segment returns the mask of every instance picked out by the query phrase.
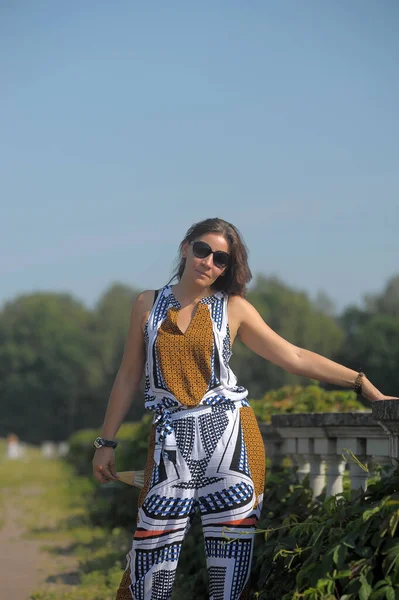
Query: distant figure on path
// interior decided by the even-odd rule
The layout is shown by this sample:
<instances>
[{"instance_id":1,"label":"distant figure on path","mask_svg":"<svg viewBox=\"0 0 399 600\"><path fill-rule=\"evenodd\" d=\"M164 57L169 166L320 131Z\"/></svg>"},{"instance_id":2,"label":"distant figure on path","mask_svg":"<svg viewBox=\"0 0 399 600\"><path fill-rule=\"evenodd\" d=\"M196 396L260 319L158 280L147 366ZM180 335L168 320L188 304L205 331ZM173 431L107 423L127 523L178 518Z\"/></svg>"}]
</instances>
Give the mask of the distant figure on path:
<instances>
[{"instance_id":1,"label":"distant figure on path","mask_svg":"<svg viewBox=\"0 0 399 600\"><path fill-rule=\"evenodd\" d=\"M21 457L22 455L22 448L19 439L17 435L13 433L12 433L8 435L7 440L7 458L10 459L17 459Z\"/></svg>"}]
</instances>

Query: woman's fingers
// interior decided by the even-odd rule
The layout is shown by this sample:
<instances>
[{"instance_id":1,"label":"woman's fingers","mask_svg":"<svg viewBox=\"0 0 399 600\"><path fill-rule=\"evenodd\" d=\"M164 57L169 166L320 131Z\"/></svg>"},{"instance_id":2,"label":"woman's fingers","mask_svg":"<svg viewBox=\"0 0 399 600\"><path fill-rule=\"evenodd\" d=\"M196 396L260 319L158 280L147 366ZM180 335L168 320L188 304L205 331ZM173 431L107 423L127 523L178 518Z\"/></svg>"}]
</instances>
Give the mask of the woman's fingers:
<instances>
[{"instance_id":1,"label":"woman's fingers","mask_svg":"<svg viewBox=\"0 0 399 600\"><path fill-rule=\"evenodd\" d=\"M119 480L119 477L115 467L115 465L116 464L112 463L109 465L109 469L114 480Z\"/></svg>"},{"instance_id":2,"label":"woman's fingers","mask_svg":"<svg viewBox=\"0 0 399 600\"><path fill-rule=\"evenodd\" d=\"M105 465L94 465L94 475L97 480L101 483L106 483L113 480L118 482L118 477L113 474L115 471L115 467L112 465L103 464Z\"/></svg>"},{"instance_id":3,"label":"woman's fingers","mask_svg":"<svg viewBox=\"0 0 399 600\"><path fill-rule=\"evenodd\" d=\"M101 466L95 466L93 470L94 477L101 483L106 483L109 481L108 479L103 472L103 467Z\"/></svg>"},{"instance_id":4,"label":"woman's fingers","mask_svg":"<svg viewBox=\"0 0 399 600\"><path fill-rule=\"evenodd\" d=\"M101 469L103 476L104 476L109 480L117 480L117 477L112 473L116 470L115 469L114 465L108 464L102 466L102 471Z\"/></svg>"}]
</instances>

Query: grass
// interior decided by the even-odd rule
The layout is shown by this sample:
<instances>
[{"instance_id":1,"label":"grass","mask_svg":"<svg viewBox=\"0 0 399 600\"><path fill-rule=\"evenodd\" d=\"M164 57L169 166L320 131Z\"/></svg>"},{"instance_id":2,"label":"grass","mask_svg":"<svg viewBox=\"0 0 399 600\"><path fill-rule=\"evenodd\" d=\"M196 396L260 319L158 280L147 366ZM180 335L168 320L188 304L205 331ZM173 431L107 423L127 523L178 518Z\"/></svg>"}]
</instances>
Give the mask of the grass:
<instances>
[{"instance_id":1,"label":"grass","mask_svg":"<svg viewBox=\"0 0 399 600\"><path fill-rule=\"evenodd\" d=\"M32 593L31 600L113 600L123 572L124 558L131 545L131 536L124 531L116 529L111 532L105 529L91 526L86 516L87 507L95 482L88 479L76 476L70 466L62 461L44 459L37 449L29 448L26 453L24 460L0 461L0 506L12 501L18 508L19 520L25 531L27 537L42 541L41 548L45 557L47 577L46 583Z\"/></svg>"}]
</instances>

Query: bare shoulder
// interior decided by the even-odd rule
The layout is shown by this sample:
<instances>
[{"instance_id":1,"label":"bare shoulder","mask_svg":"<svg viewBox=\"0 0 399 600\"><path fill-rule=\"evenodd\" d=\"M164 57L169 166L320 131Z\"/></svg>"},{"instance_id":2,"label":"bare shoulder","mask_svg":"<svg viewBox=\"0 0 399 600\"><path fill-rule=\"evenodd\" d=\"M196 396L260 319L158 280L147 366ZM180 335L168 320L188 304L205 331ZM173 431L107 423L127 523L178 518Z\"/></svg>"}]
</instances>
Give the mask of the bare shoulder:
<instances>
[{"instance_id":1,"label":"bare shoulder","mask_svg":"<svg viewBox=\"0 0 399 600\"><path fill-rule=\"evenodd\" d=\"M145 290L140 292L136 298L133 307L137 305L137 309L146 312L151 310L154 300L155 294L155 290Z\"/></svg>"},{"instance_id":2,"label":"bare shoulder","mask_svg":"<svg viewBox=\"0 0 399 600\"><path fill-rule=\"evenodd\" d=\"M138 386L142 376L144 367L145 357L144 329L146 321L151 310L155 294L154 290L144 290L135 296L132 302L129 327L120 368L121 372L126 374L130 381L135 381Z\"/></svg>"},{"instance_id":3,"label":"bare shoulder","mask_svg":"<svg viewBox=\"0 0 399 600\"><path fill-rule=\"evenodd\" d=\"M131 312L131 324L138 326L142 330L143 330L152 308L154 300L155 294L155 290L144 290L137 295L134 300L132 305Z\"/></svg>"},{"instance_id":4,"label":"bare shoulder","mask_svg":"<svg viewBox=\"0 0 399 600\"><path fill-rule=\"evenodd\" d=\"M248 305L251 306L247 299L239 295L230 295L229 298L229 305L239 307L243 307Z\"/></svg>"},{"instance_id":5,"label":"bare shoulder","mask_svg":"<svg viewBox=\"0 0 399 600\"><path fill-rule=\"evenodd\" d=\"M251 304L244 298L238 295L230 295L228 303L228 318L229 326L232 342L233 342L239 331L241 325L246 319L253 308Z\"/></svg>"},{"instance_id":6,"label":"bare shoulder","mask_svg":"<svg viewBox=\"0 0 399 600\"><path fill-rule=\"evenodd\" d=\"M229 306L229 315L233 316L241 320L245 315L251 312L254 308L244 297L237 295L233 295L229 297L228 308Z\"/></svg>"}]
</instances>

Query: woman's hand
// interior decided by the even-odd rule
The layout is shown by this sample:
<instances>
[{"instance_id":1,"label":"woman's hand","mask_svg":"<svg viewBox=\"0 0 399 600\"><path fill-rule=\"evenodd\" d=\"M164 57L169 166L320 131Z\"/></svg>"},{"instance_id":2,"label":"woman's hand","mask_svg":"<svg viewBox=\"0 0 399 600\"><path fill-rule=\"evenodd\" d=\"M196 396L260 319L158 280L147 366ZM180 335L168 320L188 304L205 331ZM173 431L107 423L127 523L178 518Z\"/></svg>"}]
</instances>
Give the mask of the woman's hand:
<instances>
[{"instance_id":1,"label":"woman's hand","mask_svg":"<svg viewBox=\"0 0 399 600\"><path fill-rule=\"evenodd\" d=\"M386 396L379 391L366 377L362 377L362 391L361 395L365 398L371 401L377 401L395 399L399 399L398 397L390 396Z\"/></svg>"},{"instance_id":2,"label":"woman's hand","mask_svg":"<svg viewBox=\"0 0 399 600\"><path fill-rule=\"evenodd\" d=\"M93 465L93 474L96 479L101 483L106 483L110 481L119 481L115 467L115 456L113 448L103 446L95 451L92 463Z\"/></svg>"}]
</instances>

